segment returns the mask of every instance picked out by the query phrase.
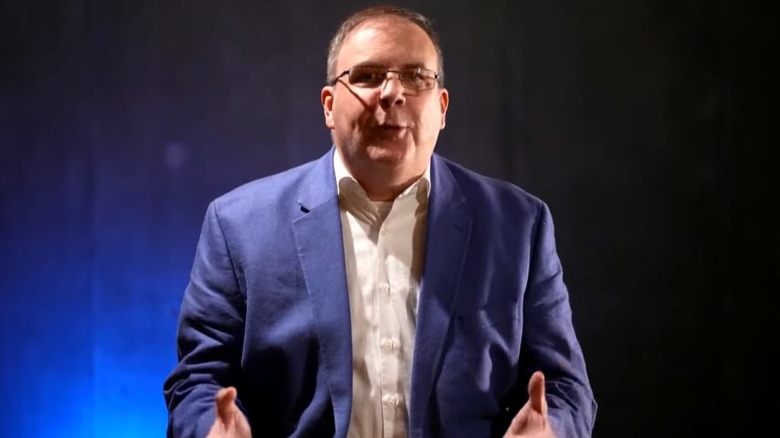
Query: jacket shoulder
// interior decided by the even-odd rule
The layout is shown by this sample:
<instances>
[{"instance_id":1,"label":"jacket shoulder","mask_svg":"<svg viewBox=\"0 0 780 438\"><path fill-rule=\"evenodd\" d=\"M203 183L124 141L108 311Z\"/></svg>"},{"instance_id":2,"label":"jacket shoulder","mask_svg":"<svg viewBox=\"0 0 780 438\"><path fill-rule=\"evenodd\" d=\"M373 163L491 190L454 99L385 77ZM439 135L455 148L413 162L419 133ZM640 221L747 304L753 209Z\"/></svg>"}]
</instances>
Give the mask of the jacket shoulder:
<instances>
[{"instance_id":1,"label":"jacket shoulder","mask_svg":"<svg viewBox=\"0 0 780 438\"><path fill-rule=\"evenodd\" d=\"M280 213L285 211L285 207L289 207L291 199L294 203L299 195L301 184L316 163L312 161L275 174L256 179L241 185L215 198L211 203L217 214L224 220L233 221L240 221L245 220L249 217L267 217L269 212Z\"/></svg>"},{"instance_id":2,"label":"jacket shoulder","mask_svg":"<svg viewBox=\"0 0 780 438\"><path fill-rule=\"evenodd\" d=\"M536 217L547 207L544 201L520 187L510 182L481 174L443 157L439 157L443 162L444 166L451 172L461 191L471 204L481 211L499 209L510 215L530 216Z\"/></svg>"}]
</instances>

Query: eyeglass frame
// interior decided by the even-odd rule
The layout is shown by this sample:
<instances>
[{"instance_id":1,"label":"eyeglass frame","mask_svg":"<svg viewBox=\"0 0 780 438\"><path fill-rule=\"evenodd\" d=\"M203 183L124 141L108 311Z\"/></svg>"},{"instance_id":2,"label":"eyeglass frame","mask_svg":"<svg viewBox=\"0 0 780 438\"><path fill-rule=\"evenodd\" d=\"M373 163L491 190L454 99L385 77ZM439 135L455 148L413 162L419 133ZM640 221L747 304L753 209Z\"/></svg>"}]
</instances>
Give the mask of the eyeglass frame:
<instances>
[{"instance_id":1,"label":"eyeglass frame","mask_svg":"<svg viewBox=\"0 0 780 438\"><path fill-rule=\"evenodd\" d=\"M404 69L390 69L382 67L371 67L384 72L384 79L374 87L361 87L360 85L354 84L348 81L349 84L361 88L376 88L385 83L388 79L387 73L395 73L402 87L408 90L415 91L426 91L435 88L435 84L440 84L440 74L433 70L418 66L412 68ZM418 73L422 71L433 73L434 85L429 88L412 88L406 87L400 77L400 73L403 72L412 70L413 69ZM345 70L332 79L329 83L330 86L334 86L338 83L340 79L346 75L349 75L352 70L357 67L359 68L370 67L362 65L357 65Z\"/></svg>"}]
</instances>

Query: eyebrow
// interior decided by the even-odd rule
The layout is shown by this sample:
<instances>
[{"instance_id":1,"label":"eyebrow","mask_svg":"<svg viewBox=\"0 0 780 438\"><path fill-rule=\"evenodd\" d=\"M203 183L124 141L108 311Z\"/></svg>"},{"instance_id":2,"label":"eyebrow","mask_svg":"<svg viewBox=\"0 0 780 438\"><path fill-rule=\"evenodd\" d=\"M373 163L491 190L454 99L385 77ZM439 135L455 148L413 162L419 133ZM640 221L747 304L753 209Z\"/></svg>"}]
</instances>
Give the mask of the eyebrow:
<instances>
[{"instance_id":1,"label":"eyebrow","mask_svg":"<svg viewBox=\"0 0 780 438\"><path fill-rule=\"evenodd\" d=\"M384 64L372 61L365 61L356 64L352 66L352 68L357 67L364 67L385 68L389 68ZM429 69L423 63L419 62L414 62L412 63L408 63L404 64L400 67L401 69L418 68Z\"/></svg>"},{"instance_id":2,"label":"eyebrow","mask_svg":"<svg viewBox=\"0 0 780 438\"><path fill-rule=\"evenodd\" d=\"M416 62L418 63L408 63L403 65L402 68L428 68L422 63Z\"/></svg>"}]
</instances>

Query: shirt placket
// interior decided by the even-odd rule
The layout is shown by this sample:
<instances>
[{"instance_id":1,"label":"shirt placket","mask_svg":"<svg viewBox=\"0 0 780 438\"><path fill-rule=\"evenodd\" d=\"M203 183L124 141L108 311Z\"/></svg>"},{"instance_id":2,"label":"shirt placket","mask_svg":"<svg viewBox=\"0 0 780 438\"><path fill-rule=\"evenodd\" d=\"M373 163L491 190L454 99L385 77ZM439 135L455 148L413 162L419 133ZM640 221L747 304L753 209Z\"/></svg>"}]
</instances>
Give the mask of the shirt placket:
<instances>
[{"instance_id":1,"label":"shirt placket","mask_svg":"<svg viewBox=\"0 0 780 438\"><path fill-rule=\"evenodd\" d=\"M377 289L379 324L379 354L382 409L383 437L390 438L394 436L398 410L402 403L402 395L398 392L399 366L398 348L399 330L399 322L396 317L393 304L397 280L390 276L391 271L390 267L391 259L389 240L392 236L390 215L381 226L377 244L377 274L378 285Z\"/></svg>"}]
</instances>

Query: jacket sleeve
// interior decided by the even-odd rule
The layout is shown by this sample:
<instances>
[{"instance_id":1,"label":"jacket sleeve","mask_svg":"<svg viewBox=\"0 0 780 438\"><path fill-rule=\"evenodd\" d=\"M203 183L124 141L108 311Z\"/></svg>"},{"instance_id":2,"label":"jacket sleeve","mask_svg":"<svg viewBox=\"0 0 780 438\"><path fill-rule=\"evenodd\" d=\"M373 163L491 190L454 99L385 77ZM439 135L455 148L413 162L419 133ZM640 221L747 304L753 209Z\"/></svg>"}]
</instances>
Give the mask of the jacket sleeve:
<instances>
[{"instance_id":1,"label":"jacket sleeve","mask_svg":"<svg viewBox=\"0 0 780 438\"><path fill-rule=\"evenodd\" d=\"M216 203L212 202L207 211L197 249L189 283L185 291L181 306L177 334L177 347L178 363L164 383L164 395L169 415L167 437L186 438L204 438L214 422L215 414L214 402L217 391L222 387L237 386L244 332L245 302L242 296L228 245L221 227Z\"/></svg>"},{"instance_id":2,"label":"jacket sleeve","mask_svg":"<svg viewBox=\"0 0 780 438\"><path fill-rule=\"evenodd\" d=\"M536 232L532 249L528 285L523 304L524 320L521 353L521 376L526 376L526 380L517 383L527 386L528 378L533 372L540 370L545 374L549 417L552 428L558 438L590 437L595 419L597 407L588 378L583 354L574 330L567 289L563 281L562 267L555 247L554 228L550 212L546 205L542 204L536 227Z\"/></svg>"}]
</instances>

